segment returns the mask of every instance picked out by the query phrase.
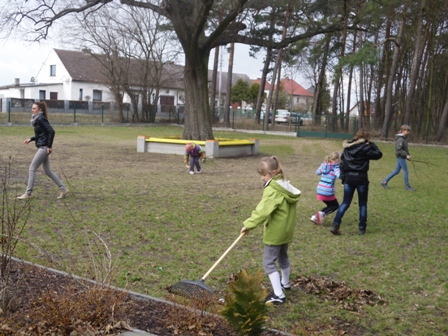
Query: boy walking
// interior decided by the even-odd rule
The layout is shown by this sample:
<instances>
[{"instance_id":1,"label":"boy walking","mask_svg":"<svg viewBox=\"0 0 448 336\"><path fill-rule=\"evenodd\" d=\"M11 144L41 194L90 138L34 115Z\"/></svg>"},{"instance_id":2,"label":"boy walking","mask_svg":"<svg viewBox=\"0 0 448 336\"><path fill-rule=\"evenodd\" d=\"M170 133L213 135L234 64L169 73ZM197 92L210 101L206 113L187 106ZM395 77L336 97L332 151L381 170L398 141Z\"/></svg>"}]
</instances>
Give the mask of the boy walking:
<instances>
[{"instance_id":1,"label":"boy walking","mask_svg":"<svg viewBox=\"0 0 448 336\"><path fill-rule=\"evenodd\" d=\"M412 188L409 183L408 176L408 169L406 160L411 160L411 157L409 153L408 148L407 136L409 135L411 128L407 125L402 125L398 134L396 134L395 141L395 152L397 163L394 171L387 176L380 184L386 189L388 189L388 183L394 176L398 174L402 169L404 173L404 177L405 189L409 191L415 191L416 189Z\"/></svg>"}]
</instances>

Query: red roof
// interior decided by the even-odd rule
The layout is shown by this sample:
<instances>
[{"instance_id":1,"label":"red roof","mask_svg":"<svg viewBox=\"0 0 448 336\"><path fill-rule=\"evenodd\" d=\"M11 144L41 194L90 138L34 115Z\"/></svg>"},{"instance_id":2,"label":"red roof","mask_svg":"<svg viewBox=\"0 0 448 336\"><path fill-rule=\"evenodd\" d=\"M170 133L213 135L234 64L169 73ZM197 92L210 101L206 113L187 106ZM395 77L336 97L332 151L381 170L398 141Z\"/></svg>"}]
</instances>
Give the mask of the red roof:
<instances>
[{"instance_id":1,"label":"red roof","mask_svg":"<svg viewBox=\"0 0 448 336\"><path fill-rule=\"evenodd\" d=\"M300 96L313 97L313 94L304 88L299 84L293 80L288 78L289 77L285 77L281 82L281 86L282 88L287 94L295 96Z\"/></svg>"},{"instance_id":2,"label":"red roof","mask_svg":"<svg viewBox=\"0 0 448 336\"><path fill-rule=\"evenodd\" d=\"M252 83L256 83L260 85L261 83L261 78L256 78L258 79L251 79ZM265 83L265 87L264 90L267 91L265 90L270 90L270 83L266 81Z\"/></svg>"}]
</instances>

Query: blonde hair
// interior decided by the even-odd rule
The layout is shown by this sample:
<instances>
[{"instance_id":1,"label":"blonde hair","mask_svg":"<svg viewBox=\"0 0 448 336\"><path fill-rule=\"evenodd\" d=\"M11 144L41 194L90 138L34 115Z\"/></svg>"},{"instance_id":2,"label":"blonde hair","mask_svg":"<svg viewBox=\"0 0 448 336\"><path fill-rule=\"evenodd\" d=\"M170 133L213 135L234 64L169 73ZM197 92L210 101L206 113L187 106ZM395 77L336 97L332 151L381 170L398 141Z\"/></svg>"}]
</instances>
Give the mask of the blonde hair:
<instances>
[{"instance_id":1,"label":"blonde hair","mask_svg":"<svg viewBox=\"0 0 448 336\"><path fill-rule=\"evenodd\" d=\"M340 156L339 152L332 152L332 153L328 155L324 158L324 162L334 162L340 158Z\"/></svg>"},{"instance_id":2,"label":"blonde hair","mask_svg":"<svg viewBox=\"0 0 448 336\"><path fill-rule=\"evenodd\" d=\"M265 175L270 174L273 178L273 176L280 175L282 179L284 178L284 174L281 166L279 162L278 161L277 157L273 156L271 157L266 157L262 158L258 164L257 168L257 172L261 175Z\"/></svg>"},{"instance_id":3,"label":"blonde hair","mask_svg":"<svg viewBox=\"0 0 448 336\"><path fill-rule=\"evenodd\" d=\"M406 130L409 131L411 130L411 127L408 125L405 124L401 126L400 129L402 131Z\"/></svg>"}]
</instances>

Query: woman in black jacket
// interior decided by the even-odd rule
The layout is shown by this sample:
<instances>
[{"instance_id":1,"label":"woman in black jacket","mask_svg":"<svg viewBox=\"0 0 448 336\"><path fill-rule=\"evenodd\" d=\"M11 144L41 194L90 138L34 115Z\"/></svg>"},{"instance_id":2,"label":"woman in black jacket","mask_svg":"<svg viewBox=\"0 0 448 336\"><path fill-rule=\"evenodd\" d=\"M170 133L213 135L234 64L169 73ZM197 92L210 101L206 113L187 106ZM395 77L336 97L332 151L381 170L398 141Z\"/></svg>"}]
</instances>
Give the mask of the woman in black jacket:
<instances>
[{"instance_id":1,"label":"woman in black jacket","mask_svg":"<svg viewBox=\"0 0 448 336\"><path fill-rule=\"evenodd\" d=\"M46 175L50 177L59 188L61 194L56 198L65 198L68 192L68 190L57 175L50 168L50 156L55 133L48 120L47 115L47 107L45 102L37 102L32 105L32 116L30 122L34 129L34 136L24 141L25 144L29 144L30 142L35 141L36 146L38 149L29 168L29 175L27 188L25 193L17 198L20 199L26 199L31 198L35 180L36 172L41 164Z\"/></svg>"},{"instance_id":2,"label":"woman in black jacket","mask_svg":"<svg viewBox=\"0 0 448 336\"><path fill-rule=\"evenodd\" d=\"M336 235L340 234L339 230L342 218L352 202L355 190L358 192L359 214L359 234L365 234L367 225L367 213L368 191L369 183L368 176L369 164L370 160L378 160L382 158L382 154L377 145L369 141L370 135L368 131L364 129L360 129L356 134L354 139L350 141L345 140L343 143L343 152L340 161L340 168L341 172L340 177L344 186L344 192L343 201L338 210L333 221L331 232Z\"/></svg>"}]
</instances>

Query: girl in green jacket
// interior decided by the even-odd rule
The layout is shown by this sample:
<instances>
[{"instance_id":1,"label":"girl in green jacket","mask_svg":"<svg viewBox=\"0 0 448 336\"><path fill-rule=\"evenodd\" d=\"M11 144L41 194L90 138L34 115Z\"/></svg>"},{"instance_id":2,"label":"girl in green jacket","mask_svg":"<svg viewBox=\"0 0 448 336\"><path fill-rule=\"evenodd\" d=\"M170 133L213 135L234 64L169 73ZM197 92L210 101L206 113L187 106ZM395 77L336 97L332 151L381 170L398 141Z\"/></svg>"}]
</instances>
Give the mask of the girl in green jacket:
<instances>
[{"instance_id":1,"label":"girl in green jacket","mask_svg":"<svg viewBox=\"0 0 448 336\"><path fill-rule=\"evenodd\" d=\"M265 272L269 277L274 291L266 298L265 303L281 304L285 302L286 298L283 290L290 290L291 286L289 282L290 268L290 264L287 252L288 250L288 244L292 241L296 219L296 205L300 196L301 192L285 180L283 170L276 156L262 158L258 165L257 170L263 182L263 196L250 218L243 222L244 226L240 232L245 233L262 224L264 229L263 238L264 247L263 260L263 267ZM277 261L280 268L280 274L276 266Z\"/></svg>"}]
</instances>

